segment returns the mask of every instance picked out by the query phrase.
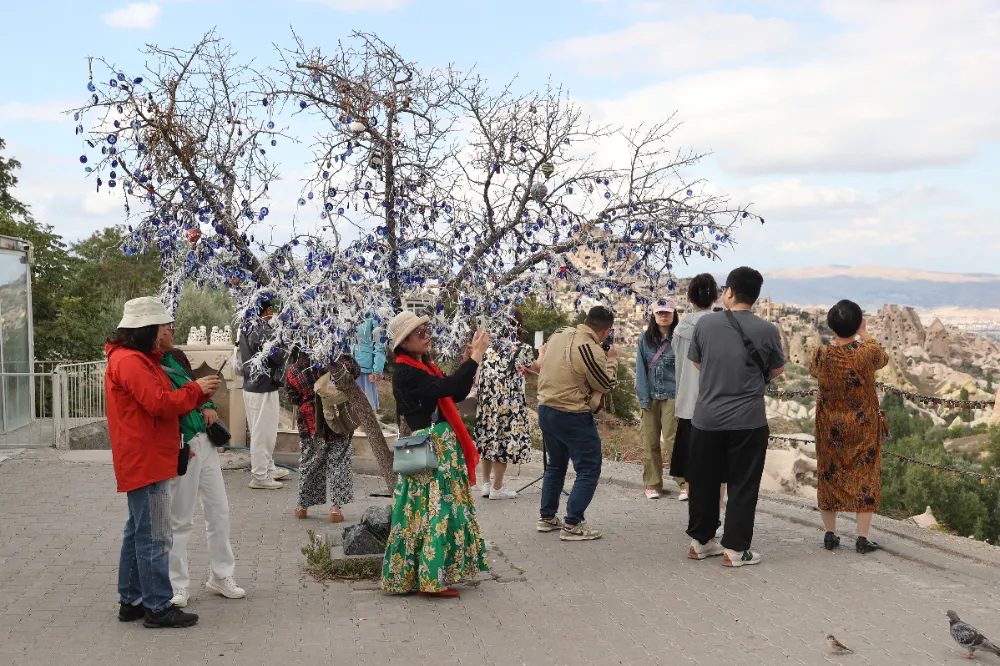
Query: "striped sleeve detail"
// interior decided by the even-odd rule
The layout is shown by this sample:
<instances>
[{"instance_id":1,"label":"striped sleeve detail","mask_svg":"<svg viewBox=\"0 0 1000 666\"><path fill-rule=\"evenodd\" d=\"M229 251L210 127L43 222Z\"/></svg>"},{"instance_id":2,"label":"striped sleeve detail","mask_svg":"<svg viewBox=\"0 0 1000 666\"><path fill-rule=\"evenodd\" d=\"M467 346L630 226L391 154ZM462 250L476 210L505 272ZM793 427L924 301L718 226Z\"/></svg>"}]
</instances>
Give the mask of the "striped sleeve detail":
<instances>
[{"instance_id":1,"label":"striped sleeve detail","mask_svg":"<svg viewBox=\"0 0 1000 666\"><path fill-rule=\"evenodd\" d=\"M596 381L599 386L608 391L614 388L616 382L608 376L602 365L595 357L592 349L589 344L579 345L578 349L585 367L588 372Z\"/></svg>"}]
</instances>

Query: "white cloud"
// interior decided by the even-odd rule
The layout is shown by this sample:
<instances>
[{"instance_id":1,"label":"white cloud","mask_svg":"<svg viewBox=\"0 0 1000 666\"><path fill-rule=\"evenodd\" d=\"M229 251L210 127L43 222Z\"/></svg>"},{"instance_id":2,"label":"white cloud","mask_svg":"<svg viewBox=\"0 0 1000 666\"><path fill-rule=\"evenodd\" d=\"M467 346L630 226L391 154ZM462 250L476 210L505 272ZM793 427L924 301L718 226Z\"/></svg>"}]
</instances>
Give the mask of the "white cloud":
<instances>
[{"instance_id":1,"label":"white cloud","mask_svg":"<svg viewBox=\"0 0 1000 666\"><path fill-rule=\"evenodd\" d=\"M565 42L547 49L549 57L571 57L583 72L648 68L665 73L660 81L617 98L596 101L589 106L601 116L628 125L663 119L677 108L684 123L677 140L701 149L716 150L719 163L730 174L765 174L857 172L882 173L964 163L978 154L983 143L1000 140L1000 89L995 80L1000 67L1000 14L988 0L957 0L947 3L925 0L902 3L875 3L858 0L830 0L821 5L827 22L819 36L815 26L792 31L778 23L771 29L775 35L798 35L745 62L762 36L740 33L740 22L720 15L636 24L627 30ZM676 76L680 67L704 67L714 62L714 69ZM670 39L687 30L674 53ZM747 25L772 25L747 16ZM686 55L692 44L698 44L698 53ZM658 34L665 35L661 45L653 41Z\"/></svg>"},{"instance_id":2,"label":"white cloud","mask_svg":"<svg viewBox=\"0 0 1000 666\"><path fill-rule=\"evenodd\" d=\"M159 5L152 3L133 3L101 15L107 25L114 27L132 29L147 29L152 27L158 22L161 12Z\"/></svg>"},{"instance_id":3,"label":"white cloud","mask_svg":"<svg viewBox=\"0 0 1000 666\"><path fill-rule=\"evenodd\" d=\"M339 11L348 12L359 12L363 11L372 12L387 12L396 10L401 8L408 4L410 0L300 0L303 2L325 5Z\"/></svg>"},{"instance_id":4,"label":"white cloud","mask_svg":"<svg viewBox=\"0 0 1000 666\"><path fill-rule=\"evenodd\" d=\"M650 71L676 72L697 69L741 59L754 54L772 51L791 41L795 34L794 25L780 19L758 19L749 15L722 14L711 16L693 16L667 21L642 22L616 32L566 40L547 47L545 55L554 61L571 61L581 70L593 75L611 75L631 71Z\"/></svg>"}]
</instances>

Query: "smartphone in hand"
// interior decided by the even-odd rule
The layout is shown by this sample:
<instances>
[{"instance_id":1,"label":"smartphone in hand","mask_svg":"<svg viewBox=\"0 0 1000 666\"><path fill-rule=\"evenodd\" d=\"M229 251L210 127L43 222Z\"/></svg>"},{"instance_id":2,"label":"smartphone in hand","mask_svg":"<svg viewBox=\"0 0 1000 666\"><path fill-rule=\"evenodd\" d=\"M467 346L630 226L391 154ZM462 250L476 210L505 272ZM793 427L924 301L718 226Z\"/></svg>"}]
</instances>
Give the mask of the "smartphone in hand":
<instances>
[{"instance_id":1,"label":"smartphone in hand","mask_svg":"<svg viewBox=\"0 0 1000 666\"><path fill-rule=\"evenodd\" d=\"M601 345L605 352L609 352L614 343L615 336L615 332L613 328L612 328L607 338L603 341Z\"/></svg>"},{"instance_id":2,"label":"smartphone in hand","mask_svg":"<svg viewBox=\"0 0 1000 666\"><path fill-rule=\"evenodd\" d=\"M228 362L228 358L223 361L223 362L217 372L216 375L221 378L222 376L223 370Z\"/></svg>"}]
</instances>

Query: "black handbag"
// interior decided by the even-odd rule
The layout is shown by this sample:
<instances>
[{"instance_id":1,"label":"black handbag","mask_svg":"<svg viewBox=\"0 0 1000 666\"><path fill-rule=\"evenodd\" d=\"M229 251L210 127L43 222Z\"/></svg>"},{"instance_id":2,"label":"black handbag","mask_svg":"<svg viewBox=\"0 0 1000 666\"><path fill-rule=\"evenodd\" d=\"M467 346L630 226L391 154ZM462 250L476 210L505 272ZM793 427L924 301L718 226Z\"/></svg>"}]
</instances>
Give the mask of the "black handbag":
<instances>
[{"instance_id":1,"label":"black handbag","mask_svg":"<svg viewBox=\"0 0 1000 666\"><path fill-rule=\"evenodd\" d=\"M231 434L227 426L219 418L211 426L206 427L206 433L209 439L215 446L220 447L225 446L231 439Z\"/></svg>"},{"instance_id":2,"label":"black handbag","mask_svg":"<svg viewBox=\"0 0 1000 666\"><path fill-rule=\"evenodd\" d=\"M182 476L186 474L190 458L191 448L190 443L184 443L180 449L177 468L177 472L178 476Z\"/></svg>"}]
</instances>

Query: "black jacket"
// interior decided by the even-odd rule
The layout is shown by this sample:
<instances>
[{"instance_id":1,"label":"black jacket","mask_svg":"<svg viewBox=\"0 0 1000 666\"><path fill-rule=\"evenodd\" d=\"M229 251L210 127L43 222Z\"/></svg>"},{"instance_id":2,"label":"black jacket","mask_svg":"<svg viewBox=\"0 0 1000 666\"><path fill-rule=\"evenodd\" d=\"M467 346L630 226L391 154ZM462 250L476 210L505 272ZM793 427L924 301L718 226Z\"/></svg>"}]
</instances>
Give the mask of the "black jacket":
<instances>
[{"instance_id":1,"label":"black jacket","mask_svg":"<svg viewBox=\"0 0 1000 666\"><path fill-rule=\"evenodd\" d=\"M262 320L258 320L242 330L240 337L239 344L244 382L243 391L251 393L267 393L279 390L283 386L284 368L287 353L279 347L265 360L264 372L253 372L253 364L251 360L262 350L266 342L273 338L273 331L269 324Z\"/></svg>"},{"instance_id":2,"label":"black jacket","mask_svg":"<svg viewBox=\"0 0 1000 666\"><path fill-rule=\"evenodd\" d=\"M456 401L464 400L470 393L478 365L475 361L468 359L451 376L439 378L414 367L400 363L395 365L392 380L393 392L396 402L396 419L398 425L401 417L405 417L408 426L412 432L433 426L432 417L439 399L449 397ZM444 418L439 414L435 423L443 422Z\"/></svg>"}]
</instances>

